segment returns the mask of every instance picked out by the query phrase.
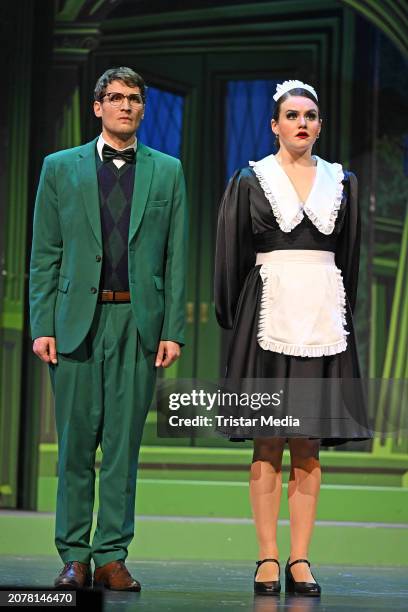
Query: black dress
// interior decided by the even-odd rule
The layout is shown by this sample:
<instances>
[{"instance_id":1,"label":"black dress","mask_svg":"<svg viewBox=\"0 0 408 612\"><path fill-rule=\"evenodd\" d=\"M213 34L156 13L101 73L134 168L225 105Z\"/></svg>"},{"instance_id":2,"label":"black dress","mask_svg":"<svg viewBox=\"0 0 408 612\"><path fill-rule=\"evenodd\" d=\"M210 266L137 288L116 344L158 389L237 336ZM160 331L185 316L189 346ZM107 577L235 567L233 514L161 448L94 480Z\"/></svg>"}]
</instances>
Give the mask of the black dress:
<instances>
[{"instance_id":1,"label":"black dress","mask_svg":"<svg viewBox=\"0 0 408 612\"><path fill-rule=\"evenodd\" d=\"M356 299L360 244L360 217L357 196L357 180L354 174L344 171L343 195L333 232L328 235L321 233L307 216L290 232L285 232L280 229L269 202L252 168L248 167L236 172L230 181L224 194L219 210L216 249L215 280L214 286L216 315L219 323L224 329L233 329L227 364L226 377L235 379L278 378L310 378L361 379L352 314ZM335 264L342 272L346 297L346 319L349 332L346 350L334 355L315 357L299 357L262 349L257 342L258 322L263 284L259 271L261 266L255 265L256 253L287 249L303 249L335 252ZM333 446L352 440L366 440L373 437L368 428L364 395L362 390L358 397L354 395L344 407L355 424L339 437L337 428L320 440L324 446ZM242 438L236 435L235 440L250 439L249 435Z\"/></svg>"}]
</instances>

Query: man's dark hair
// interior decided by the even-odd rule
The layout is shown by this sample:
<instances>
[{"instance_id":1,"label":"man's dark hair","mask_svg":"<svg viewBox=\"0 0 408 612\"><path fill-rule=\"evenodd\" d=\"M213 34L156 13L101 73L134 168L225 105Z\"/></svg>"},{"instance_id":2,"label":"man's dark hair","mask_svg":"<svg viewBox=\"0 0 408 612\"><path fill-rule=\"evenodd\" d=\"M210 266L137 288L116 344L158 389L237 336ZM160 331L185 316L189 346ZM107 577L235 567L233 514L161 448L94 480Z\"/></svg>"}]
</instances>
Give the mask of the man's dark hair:
<instances>
[{"instance_id":1,"label":"man's dark hair","mask_svg":"<svg viewBox=\"0 0 408 612\"><path fill-rule=\"evenodd\" d=\"M104 72L99 78L96 84L94 92L94 99L100 101L106 92L106 88L110 82L117 80L123 81L128 87L139 87L144 104L146 95L147 87L142 76L128 67L119 67L117 68L111 68Z\"/></svg>"}]
</instances>

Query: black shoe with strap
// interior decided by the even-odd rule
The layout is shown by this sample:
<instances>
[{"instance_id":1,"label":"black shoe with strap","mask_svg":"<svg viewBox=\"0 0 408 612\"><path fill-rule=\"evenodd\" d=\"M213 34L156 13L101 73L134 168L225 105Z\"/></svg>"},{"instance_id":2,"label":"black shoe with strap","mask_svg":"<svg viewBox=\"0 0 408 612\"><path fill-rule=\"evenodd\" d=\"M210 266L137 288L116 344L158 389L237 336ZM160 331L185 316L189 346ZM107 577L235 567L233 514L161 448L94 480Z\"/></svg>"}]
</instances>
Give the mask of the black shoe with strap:
<instances>
[{"instance_id":1,"label":"black shoe with strap","mask_svg":"<svg viewBox=\"0 0 408 612\"><path fill-rule=\"evenodd\" d=\"M280 573L280 565L278 560L271 558L265 558L267 559L260 560L256 562L256 568L254 578L254 593L264 595L272 595L279 596L281 590L281 586L280 579L273 581L267 581L263 582L255 580L260 566L266 562L275 562L278 566Z\"/></svg>"},{"instance_id":2,"label":"black shoe with strap","mask_svg":"<svg viewBox=\"0 0 408 612\"><path fill-rule=\"evenodd\" d=\"M290 568L295 564L303 562L308 564L310 569L310 562L306 559L298 559L290 563L288 558L285 570L285 592L296 595L313 596L320 596L321 592L321 588L317 581L313 583L314 582L295 581ZM313 578L315 578L312 573Z\"/></svg>"}]
</instances>

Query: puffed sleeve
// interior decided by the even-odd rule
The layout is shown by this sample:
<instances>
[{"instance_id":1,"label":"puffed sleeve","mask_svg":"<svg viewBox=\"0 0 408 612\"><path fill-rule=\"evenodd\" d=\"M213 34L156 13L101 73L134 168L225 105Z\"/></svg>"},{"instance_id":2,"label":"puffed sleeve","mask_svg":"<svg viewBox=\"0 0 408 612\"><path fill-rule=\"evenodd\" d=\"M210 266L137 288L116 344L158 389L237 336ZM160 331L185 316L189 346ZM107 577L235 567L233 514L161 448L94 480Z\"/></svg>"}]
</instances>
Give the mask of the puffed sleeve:
<instances>
[{"instance_id":1,"label":"puffed sleeve","mask_svg":"<svg viewBox=\"0 0 408 612\"><path fill-rule=\"evenodd\" d=\"M217 320L221 327L228 329L232 328L237 305L240 293L247 275L255 263L255 254L252 242L252 228L250 210L249 186L243 171L236 171L229 183L219 206L216 242L214 286L214 299Z\"/></svg>"},{"instance_id":2,"label":"puffed sleeve","mask_svg":"<svg viewBox=\"0 0 408 612\"><path fill-rule=\"evenodd\" d=\"M352 313L354 312L356 300L358 281L360 252L361 232L361 218L358 200L358 185L356 176L352 173L348 171L345 183L345 188L348 188L347 203L344 224L339 237L338 245L336 251L336 264L342 271L345 289Z\"/></svg>"}]
</instances>

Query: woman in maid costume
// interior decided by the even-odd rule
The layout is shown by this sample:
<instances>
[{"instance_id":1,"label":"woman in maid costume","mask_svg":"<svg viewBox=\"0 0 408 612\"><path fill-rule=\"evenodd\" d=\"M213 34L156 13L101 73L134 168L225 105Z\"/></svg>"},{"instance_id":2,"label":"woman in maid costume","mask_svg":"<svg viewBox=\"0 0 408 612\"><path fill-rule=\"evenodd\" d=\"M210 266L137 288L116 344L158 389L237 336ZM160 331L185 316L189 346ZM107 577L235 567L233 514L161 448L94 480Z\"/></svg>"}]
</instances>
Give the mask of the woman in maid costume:
<instances>
[{"instance_id":1,"label":"woman in maid costume","mask_svg":"<svg viewBox=\"0 0 408 612\"><path fill-rule=\"evenodd\" d=\"M331 163L311 153L322 128L318 97L313 87L293 79L278 85L274 99L276 103L271 124L279 151L235 172L228 185L219 208L215 273L215 303L218 322L224 328L233 330L228 359L226 377L236 379L361 379L352 316L356 301L360 240L360 216L357 198L357 178L338 163ZM316 403L314 419L309 419L301 434L254 436L254 450L250 479L250 497L259 546L259 560L256 564L254 591L259 594L278 595L281 589L279 557L276 536L282 484L282 453L287 440L290 449L291 467L288 488L291 540L290 556L285 567L285 590L290 593L319 596L322 590L311 572L308 551L314 524L321 479L319 445L334 446L352 440L366 440L373 437L368 429L364 397L351 394L352 398L333 409L329 402Z\"/></svg>"}]
</instances>

